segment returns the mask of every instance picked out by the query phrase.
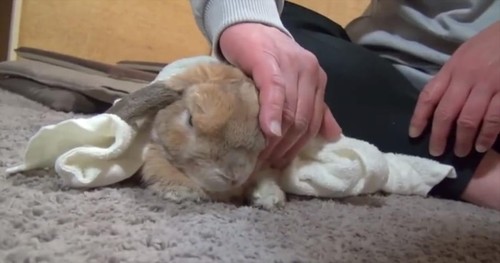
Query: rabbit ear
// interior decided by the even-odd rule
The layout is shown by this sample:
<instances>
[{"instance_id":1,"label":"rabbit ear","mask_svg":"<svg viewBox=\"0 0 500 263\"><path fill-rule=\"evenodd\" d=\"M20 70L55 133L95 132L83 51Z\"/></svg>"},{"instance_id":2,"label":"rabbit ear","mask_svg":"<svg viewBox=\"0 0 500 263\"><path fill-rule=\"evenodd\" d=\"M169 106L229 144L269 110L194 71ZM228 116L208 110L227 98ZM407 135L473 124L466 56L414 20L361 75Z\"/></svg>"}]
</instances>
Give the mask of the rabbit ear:
<instances>
[{"instance_id":1,"label":"rabbit ear","mask_svg":"<svg viewBox=\"0 0 500 263\"><path fill-rule=\"evenodd\" d=\"M136 119L155 113L178 100L182 97L183 90L172 87L165 81L158 81L147 85L147 86L125 96L109 108L105 113L116 115L131 125Z\"/></svg>"}]
</instances>

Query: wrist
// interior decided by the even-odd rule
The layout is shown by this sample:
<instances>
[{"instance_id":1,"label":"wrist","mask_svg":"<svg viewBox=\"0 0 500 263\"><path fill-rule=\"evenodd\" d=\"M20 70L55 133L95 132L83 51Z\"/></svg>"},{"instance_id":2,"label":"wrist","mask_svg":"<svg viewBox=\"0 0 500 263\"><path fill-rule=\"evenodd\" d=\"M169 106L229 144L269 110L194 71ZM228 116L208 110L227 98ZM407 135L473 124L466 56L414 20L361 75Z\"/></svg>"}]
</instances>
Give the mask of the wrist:
<instances>
[{"instance_id":1,"label":"wrist","mask_svg":"<svg viewBox=\"0 0 500 263\"><path fill-rule=\"evenodd\" d=\"M233 64L235 62L230 59L240 52L247 52L248 50L243 49L261 49L265 46L269 46L270 43L274 43L289 39L293 41L293 37L285 33L274 27L258 23L239 23L228 27L221 33L216 51L214 50L218 58Z\"/></svg>"},{"instance_id":2,"label":"wrist","mask_svg":"<svg viewBox=\"0 0 500 263\"><path fill-rule=\"evenodd\" d=\"M228 28L242 24L258 24L276 28L285 34L291 37L291 35L281 22L280 13L283 7L280 3L283 1L262 0L258 1L254 0L210 0L207 5L203 16L205 28L205 33L211 44L213 55L220 59L225 60L220 51L219 44L220 38L223 32Z\"/></svg>"},{"instance_id":3,"label":"wrist","mask_svg":"<svg viewBox=\"0 0 500 263\"><path fill-rule=\"evenodd\" d=\"M262 38L263 36L275 34L283 34L291 39L294 39L288 32L284 32L278 28L260 23L254 22L243 22L241 23L237 23L229 26L224 29L220 34L219 38L219 42L224 42L225 39L239 38L243 38L246 40L250 39L250 40Z\"/></svg>"}]
</instances>

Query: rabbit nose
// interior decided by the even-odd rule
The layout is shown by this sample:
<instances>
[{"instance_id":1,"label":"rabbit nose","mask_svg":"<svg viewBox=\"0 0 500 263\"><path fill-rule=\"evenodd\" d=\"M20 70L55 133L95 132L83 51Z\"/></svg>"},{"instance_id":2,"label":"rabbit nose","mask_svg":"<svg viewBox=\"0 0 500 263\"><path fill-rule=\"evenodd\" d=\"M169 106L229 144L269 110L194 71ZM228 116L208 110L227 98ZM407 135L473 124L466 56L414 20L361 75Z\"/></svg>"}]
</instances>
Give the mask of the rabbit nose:
<instances>
[{"instance_id":1,"label":"rabbit nose","mask_svg":"<svg viewBox=\"0 0 500 263\"><path fill-rule=\"evenodd\" d=\"M233 178L230 182L231 186L235 186L238 185L238 181L237 180Z\"/></svg>"},{"instance_id":2,"label":"rabbit nose","mask_svg":"<svg viewBox=\"0 0 500 263\"><path fill-rule=\"evenodd\" d=\"M238 182L235 177L234 175L230 174L228 176L228 174L224 172L219 169L216 169L215 172L218 175L228 183L232 185L236 185Z\"/></svg>"},{"instance_id":3,"label":"rabbit nose","mask_svg":"<svg viewBox=\"0 0 500 263\"><path fill-rule=\"evenodd\" d=\"M232 185L230 186L235 186L239 184L239 182L236 178L232 177L226 177L228 176L224 177L224 180L226 180L228 184Z\"/></svg>"},{"instance_id":4,"label":"rabbit nose","mask_svg":"<svg viewBox=\"0 0 500 263\"><path fill-rule=\"evenodd\" d=\"M237 179L236 180L235 176L227 176L225 177L228 182L233 186L237 185L239 183Z\"/></svg>"}]
</instances>

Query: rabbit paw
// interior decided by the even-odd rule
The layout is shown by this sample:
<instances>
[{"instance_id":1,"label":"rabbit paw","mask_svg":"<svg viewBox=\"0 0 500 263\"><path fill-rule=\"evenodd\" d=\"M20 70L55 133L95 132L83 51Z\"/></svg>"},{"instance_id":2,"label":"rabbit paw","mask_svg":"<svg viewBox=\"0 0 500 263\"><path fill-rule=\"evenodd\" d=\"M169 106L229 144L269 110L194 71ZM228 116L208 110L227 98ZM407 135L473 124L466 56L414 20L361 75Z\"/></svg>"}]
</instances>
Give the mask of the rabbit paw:
<instances>
[{"instance_id":1,"label":"rabbit paw","mask_svg":"<svg viewBox=\"0 0 500 263\"><path fill-rule=\"evenodd\" d=\"M153 185L152 187L153 191L160 195L162 198L175 203L179 203L187 201L198 202L207 200L207 196L201 191L197 189L189 187L183 186L174 186L162 187L158 185Z\"/></svg>"},{"instance_id":2,"label":"rabbit paw","mask_svg":"<svg viewBox=\"0 0 500 263\"><path fill-rule=\"evenodd\" d=\"M274 208L282 207L286 201L286 196L282 189L280 188L274 180L270 179L264 179L258 183L256 187L251 194L251 201L253 206L265 209L266 210L270 210Z\"/></svg>"}]
</instances>

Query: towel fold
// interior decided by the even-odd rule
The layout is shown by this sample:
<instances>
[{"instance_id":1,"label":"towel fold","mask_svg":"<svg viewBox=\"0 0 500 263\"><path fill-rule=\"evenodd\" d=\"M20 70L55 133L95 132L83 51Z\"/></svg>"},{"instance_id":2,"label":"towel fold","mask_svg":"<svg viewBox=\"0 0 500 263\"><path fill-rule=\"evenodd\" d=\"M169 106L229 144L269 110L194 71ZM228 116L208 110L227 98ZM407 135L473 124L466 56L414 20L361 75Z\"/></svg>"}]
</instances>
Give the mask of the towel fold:
<instances>
[{"instance_id":1,"label":"towel fold","mask_svg":"<svg viewBox=\"0 0 500 263\"><path fill-rule=\"evenodd\" d=\"M111 104L99 101L80 93L72 90L46 85L33 80L21 77L11 77L6 78L0 78L0 88L19 95L39 103L56 111L70 112L82 114L95 114L104 112Z\"/></svg>"},{"instance_id":2,"label":"towel fold","mask_svg":"<svg viewBox=\"0 0 500 263\"><path fill-rule=\"evenodd\" d=\"M17 166L9 168L5 171L9 174L35 169L53 167L56 173L60 176L63 185L74 188L107 186L129 178L142 166L142 154L149 139L148 124L143 125L136 131L124 121L115 115L109 114L100 114L89 118L75 118L63 121L57 124L43 127L31 138L24 156L24 162Z\"/></svg>"},{"instance_id":3,"label":"towel fold","mask_svg":"<svg viewBox=\"0 0 500 263\"><path fill-rule=\"evenodd\" d=\"M109 64L60 53L29 47L23 47L16 48L16 53L20 59L37 61L74 70L84 73L102 76L120 80L124 80L142 83L146 83L150 82L156 78L156 74L135 69L130 67L126 67L118 63L116 65Z\"/></svg>"},{"instance_id":4,"label":"towel fold","mask_svg":"<svg viewBox=\"0 0 500 263\"><path fill-rule=\"evenodd\" d=\"M57 111L90 114L103 113L115 100L143 87L156 78L157 74L134 69L120 65L113 65L50 51L27 47L20 47L15 50L20 60L14 61L6 61L0 62L0 87L11 92L25 97Z\"/></svg>"},{"instance_id":5,"label":"towel fold","mask_svg":"<svg viewBox=\"0 0 500 263\"><path fill-rule=\"evenodd\" d=\"M408 155L382 152L375 146L365 141L355 139L343 135L340 140L329 144L319 140L314 141L305 147L299 155L285 170L279 184L288 193L310 196L336 198L383 192L391 194L414 195L426 196L433 187L445 178L456 178L455 170L451 166L441 164L433 160Z\"/></svg>"},{"instance_id":6,"label":"towel fold","mask_svg":"<svg viewBox=\"0 0 500 263\"><path fill-rule=\"evenodd\" d=\"M427 195L430 189L446 177L455 178L456 174L453 168L428 159L394 153L383 153L375 146L367 142L344 136L340 140L328 143L316 140L307 145L285 171L279 182L285 192L292 194L321 197L343 197L380 192L411 195ZM143 162L143 155L150 132L150 125L142 119L136 119L134 123L120 118L120 114L103 113L92 117L67 120L57 124L44 127L30 139L22 164L6 169L9 174L28 170L53 166L65 185L70 187L81 188L106 186L127 179L138 171ZM193 58L183 59L167 65L153 82L166 79L199 62L214 61L212 57L203 56Z\"/></svg>"},{"instance_id":7,"label":"towel fold","mask_svg":"<svg viewBox=\"0 0 500 263\"><path fill-rule=\"evenodd\" d=\"M87 73L72 69L38 61L24 60L8 61L0 62L0 75L4 77L17 77L29 79L46 85L75 91L97 100L111 104L115 100L144 87L145 83L121 80L94 74Z\"/></svg>"},{"instance_id":8,"label":"towel fold","mask_svg":"<svg viewBox=\"0 0 500 263\"><path fill-rule=\"evenodd\" d=\"M124 60L122 61L118 61L116 64L122 67L131 69L136 70L138 70L157 75L168 63L164 63L148 61L136 61Z\"/></svg>"}]
</instances>

